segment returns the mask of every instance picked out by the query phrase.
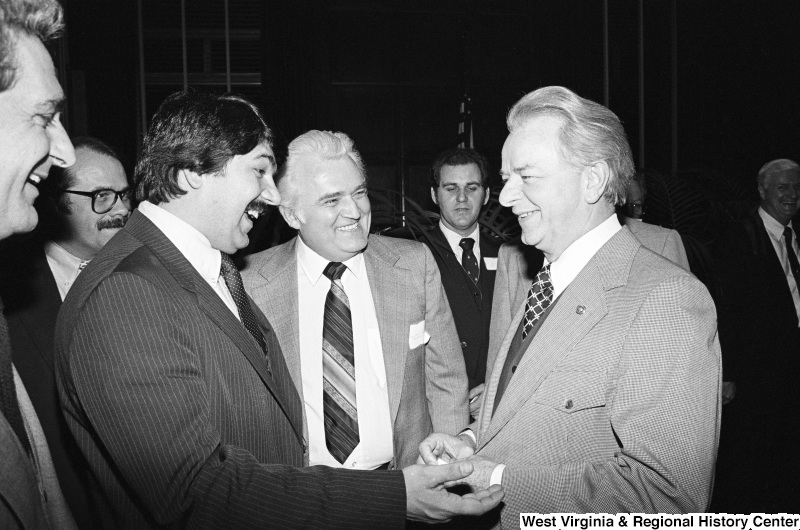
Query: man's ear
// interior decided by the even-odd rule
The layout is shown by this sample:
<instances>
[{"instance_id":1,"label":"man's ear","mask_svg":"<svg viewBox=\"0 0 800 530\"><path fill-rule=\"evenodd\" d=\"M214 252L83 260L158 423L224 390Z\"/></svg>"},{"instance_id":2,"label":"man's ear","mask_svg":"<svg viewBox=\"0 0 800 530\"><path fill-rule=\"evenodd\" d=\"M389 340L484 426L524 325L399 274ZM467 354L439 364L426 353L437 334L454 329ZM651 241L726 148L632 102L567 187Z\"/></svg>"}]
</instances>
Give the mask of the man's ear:
<instances>
[{"instance_id":1,"label":"man's ear","mask_svg":"<svg viewBox=\"0 0 800 530\"><path fill-rule=\"evenodd\" d=\"M434 204L438 205L438 203L436 195L436 188L432 187L431 188L431 197L434 203Z\"/></svg>"},{"instance_id":2,"label":"man's ear","mask_svg":"<svg viewBox=\"0 0 800 530\"><path fill-rule=\"evenodd\" d=\"M289 226L295 229L299 230L301 224L296 212L294 209L283 205L279 205L278 207L281 214Z\"/></svg>"},{"instance_id":3,"label":"man's ear","mask_svg":"<svg viewBox=\"0 0 800 530\"><path fill-rule=\"evenodd\" d=\"M181 189L188 192L191 189L199 189L202 185L203 181L203 177L196 172L186 169L182 169L178 171L178 184Z\"/></svg>"},{"instance_id":4,"label":"man's ear","mask_svg":"<svg viewBox=\"0 0 800 530\"><path fill-rule=\"evenodd\" d=\"M594 204L601 200L606 191L610 178L610 169L607 162L602 160L584 168L583 176L584 182L584 197L587 203Z\"/></svg>"},{"instance_id":5,"label":"man's ear","mask_svg":"<svg viewBox=\"0 0 800 530\"><path fill-rule=\"evenodd\" d=\"M766 199L766 192L764 187L760 184L758 186L758 190L760 198L762 201Z\"/></svg>"},{"instance_id":6,"label":"man's ear","mask_svg":"<svg viewBox=\"0 0 800 530\"><path fill-rule=\"evenodd\" d=\"M487 186L484 190L485 197L483 203L484 206L489 203L488 202L491 194L491 191Z\"/></svg>"}]
</instances>

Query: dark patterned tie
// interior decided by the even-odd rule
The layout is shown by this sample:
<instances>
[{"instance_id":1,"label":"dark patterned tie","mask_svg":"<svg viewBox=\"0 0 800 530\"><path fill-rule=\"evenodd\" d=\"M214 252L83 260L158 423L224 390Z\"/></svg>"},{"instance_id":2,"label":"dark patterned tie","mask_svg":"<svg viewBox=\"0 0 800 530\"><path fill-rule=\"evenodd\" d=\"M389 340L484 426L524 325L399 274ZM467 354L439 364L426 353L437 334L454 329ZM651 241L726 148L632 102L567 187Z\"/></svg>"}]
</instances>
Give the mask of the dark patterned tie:
<instances>
[{"instance_id":1,"label":"dark patterned tie","mask_svg":"<svg viewBox=\"0 0 800 530\"><path fill-rule=\"evenodd\" d=\"M341 463L345 462L360 441L358 424L352 322L348 299L343 289L341 278L347 267L343 263L331 262L326 267L323 274L331 280L331 286L326 298L323 325L323 394L324 424L327 448L332 456Z\"/></svg>"},{"instance_id":2,"label":"dark patterned tie","mask_svg":"<svg viewBox=\"0 0 800 530\"><path fill-rule=\"evenodd\" d=\"M790 266L799 291L800 289L800 265L792 243L793 237L793 232L791 228L787 226L784 230L784 235Z\"/></svg>"},{"instance_id":3,"label":"dark patterned tie","mask_svg":"<svg viewBox=\"0 0 800 530\"><path fill-rule=\"evenodd\" d=\"M262 349L267 361L268 372L272 373L268 349L264 336L259 327L243 285L240 273L230 256L221 252L222 259L221 264L221 273L226 283L238 310L240 320Z\"/></svg>"},{"instance_id":4,"label":"dark patterned tie","mask_svg":"<svg viewBox=\"0 0 800 530\"><path fill-rule=\"evenodd\" d=\"M472 250L475 242L473 238L462 238L458 245L463 249L461 264L471 280L477 285L480 273L480 268L476 258Z\"/></svg>"},{"instance_id":5,"label":"dark patterned tie","mask_svg":"<svg viewBox=\"0 0 800 530\"><path fill-rule=\"evenodd\" d=\"M550 263L541 268L532 284L527 294L526 309L523 318L524 323L522 331L522 339L524 340L535 324L553 300L553 288L550 277Z\"/></svg>"}]
</instances>

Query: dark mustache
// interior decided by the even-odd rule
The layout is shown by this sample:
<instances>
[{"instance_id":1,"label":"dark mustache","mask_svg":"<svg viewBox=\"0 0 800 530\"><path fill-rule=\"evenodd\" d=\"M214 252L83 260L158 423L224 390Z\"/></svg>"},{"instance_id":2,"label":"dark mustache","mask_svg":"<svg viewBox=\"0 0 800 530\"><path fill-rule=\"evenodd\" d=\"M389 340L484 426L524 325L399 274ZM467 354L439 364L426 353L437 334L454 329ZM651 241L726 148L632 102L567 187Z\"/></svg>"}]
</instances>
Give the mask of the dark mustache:
<instances>
[{"instance_id":1,"label":"dark mustache","mask_svg":"<svg viewBox=\"0 0 800 530\"><path fill-rule=\"evenodd\" d=\"M251 210L257 212L259 216L264 214L268 211L269 205L267 202L260 198L256 198L248 204L247 208L246 208L245 212L250 212Z\"/></svg>"},{"instance_id":2,"label":"dark mustache","mask_svg":"<svg viewBox=\"0 0 800 530\"><path fill-rule=\"evenodd\" d=\"M124 227L129 217L127 214L123 216L118 216L106 219L102 219L96 223L99 230L106 229L115 229Z\"/></svg>"}]
</instances>

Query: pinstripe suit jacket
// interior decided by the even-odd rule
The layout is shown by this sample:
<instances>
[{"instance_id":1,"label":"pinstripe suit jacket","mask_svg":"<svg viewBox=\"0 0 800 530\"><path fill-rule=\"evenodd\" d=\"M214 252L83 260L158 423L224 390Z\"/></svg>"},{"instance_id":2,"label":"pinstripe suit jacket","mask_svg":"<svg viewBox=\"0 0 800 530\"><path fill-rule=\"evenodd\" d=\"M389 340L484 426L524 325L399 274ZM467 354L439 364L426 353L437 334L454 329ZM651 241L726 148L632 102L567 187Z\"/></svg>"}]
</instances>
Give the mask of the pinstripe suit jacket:
<instances>
[{"instance_id":1,"label":"pinstripe suit jacket","mask_svg":"<svg viewBox=\"0 0 800 530\"><path fill-rule=\"evenodd\" d=\"M369 473L322 468L296 469L303 464L301 403L291 381L277 339L258 309L253 310L261 320L269 350L270 364L245 328L172 243L143 215L136 211L124 229L113 238L78 278L64 302L56 329L56 366L60 396L67 421L92 471L94 493L104 510L105 526L110 528L172 526L219 528L377 527L381 525L403 527L405 512L405 486L400 472Z\"/></svg>"},{"instance_id":2,"label":"pinstripe suit jacket","mask_svg":"<svg viewBox=\"0 0 800 530\"><path fill-rule=\"evenodd\" d=\"M704 286L690 274L645 248L624 227L597 252L557 301L523 357L496 411L492 414L498 382L509 347L525 308L522 301L510 319L492 318L493 334L502 333L487 374L487 388L478 420L472 425L478 437L478 454L507 465L502 479L506 494L502 518L503 527L518 528L518 512L704 512L710 497L719 433L720 356L714 306ZM523 300L529 283L519 271L518 254L501 249L494 309L506 307L509 299ZM494 329L505 320L504 331Z\"/></svg>"},{"instance_id":3,"label":"pinstripe suit jacket","mask_svg":"<svg viewBox=\"0 0 800 530\"><path fill-rule=\"evenodd\" d=\"M455 434L468 424L467 383L465 366L451 312L441 282L438 268L429 250L420 243L374 235L370 235L364 258L377 316L386 371L390 413L393 427L394 459L391 466L401 468L416 462L420 442L433 431ZM295 384L302 398L301 358L299 348L298 279L297 279L296 238L287 243L249 257L242 277L247 291L272 324L282 348ZM421 321L425 321L425 330L431 337L428 343L409 349L409 327ZM273 300L284 301L280 308L273 304Z\"/></svg>"}]
</instances>

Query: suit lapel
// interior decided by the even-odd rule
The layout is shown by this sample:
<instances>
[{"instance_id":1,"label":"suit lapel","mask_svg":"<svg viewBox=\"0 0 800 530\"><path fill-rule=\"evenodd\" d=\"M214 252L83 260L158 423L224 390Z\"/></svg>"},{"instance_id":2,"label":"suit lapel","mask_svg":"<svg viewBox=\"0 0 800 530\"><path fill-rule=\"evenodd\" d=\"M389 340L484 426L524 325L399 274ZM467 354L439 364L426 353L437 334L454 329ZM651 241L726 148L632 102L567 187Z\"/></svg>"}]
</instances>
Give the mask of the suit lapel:
<instances>
[{"instance_id":1,"label":"suit lapel","mask_svg":"<svg viewBox=\"0 0 800 530\"><path fill-rule=\"evenodd\" d=\"M542 382L574 347L608 312L608 291L625 284L632 259L640 245L624 227L599 250L562 294L527 349L494 415L489 417L494 404L498 381L514 334L524 311L524 306L520 305L509 328L494 366L487 397L481 412L479 446L481 447L494 437L536 391Z\"/></svg>"},{"instance_id":2,"label":"suit lapel","mask_svg":"<svg viewBox=\"0 0 800 530\"><path fill-rule=\"evenodd\" d=\"M270 313L270 323L281 338L281 348L290 374L300 396L303 402L301 363L299 340L299 315L296 242L296 238L287 244L276 247L276 252L259 268L258 273L267 283L266 291L270 294L266 296L267 303L279 304L281 309Z\"/></svg>"},{"instance_id":3,"label":"suit lapel","mask_svg":"<svg viewBox=\"0 0 800 530\"><path fill-rule=\"evenodd\" d=\"M42 510L39 504L39 489L31 460L25 452L4 416L0 413L0 477L0 500L5 503L22 524L22 528L44 528L44 522L41 518Z\"/></svg>"},{"instance_id":4,"label":"suit lapel","mask_svg":"<svg viewBox=\"0 0 800 530\"><path fill-rule=\"evenodd\" d=\"M29 311L24 310L17 313L19 319L28 331L39 355L53 374L55 374L53 349L55 328L59 309L62 303L57 285L44 253L41 249L32 263L32 280L35 293L35 300L31 305Z\"/></svg>"},{"instance_id":5,"label":"suit lapel","mask_svg":"<svg viewBox=\"0 0 800 530\"><path fill-rule=\"evenodd\" d=\"M199 274L183 255L151 221L136 211L126 226L132 235L148 246L156 257L182 288L196 296L200 308L219 329L228 336L240 350L253 368L258 374L291 422L298 436L302 440L301 428L295 424L296 418L280 389L269 372L266 360L260 346L217 294ZM254 307L254 312L258 315L261 311Z\"/></svg>"},{"instance_id":6,"label":"suit lapel","mask_svg":"<svg viewBox=\"0 0 800 530\"><path fill-rule=\"evenodd\" d=\"M396 266L401 256L382 243L379 238L370 237L364 257L379 328L386 372L391 419L393 426L397 416L403 384L406 357L408 350L408 331L412 322L408 319L412 311L406 291L411 284L410 271Z\"/></svg>"}]
</instances>

